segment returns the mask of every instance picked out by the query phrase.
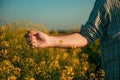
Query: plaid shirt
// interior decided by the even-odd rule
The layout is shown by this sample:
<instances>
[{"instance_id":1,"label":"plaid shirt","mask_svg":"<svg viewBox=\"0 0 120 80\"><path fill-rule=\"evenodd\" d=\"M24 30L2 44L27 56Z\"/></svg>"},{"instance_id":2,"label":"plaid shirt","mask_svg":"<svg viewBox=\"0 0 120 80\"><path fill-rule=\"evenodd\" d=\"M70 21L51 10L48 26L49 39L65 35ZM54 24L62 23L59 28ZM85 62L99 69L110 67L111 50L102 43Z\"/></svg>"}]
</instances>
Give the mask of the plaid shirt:
<instances>
[{"instance_id":1,"label":"plaid shirt","mask_svg":"<svg viewBox=\"0 0 120 80\"><path fill-rule=\"evenodd\" d=\"M105 78L107 80L120 80L120 0L96 0L95 5L94 3L94 7L86 24L81 26L81 30L80 32L83 36L87 38L90 43L91 43L98 38L100 38L100 42L101 56L102 60L103 68L105 71L105 75L106 73Z\"/></svg>"}]
</instances>

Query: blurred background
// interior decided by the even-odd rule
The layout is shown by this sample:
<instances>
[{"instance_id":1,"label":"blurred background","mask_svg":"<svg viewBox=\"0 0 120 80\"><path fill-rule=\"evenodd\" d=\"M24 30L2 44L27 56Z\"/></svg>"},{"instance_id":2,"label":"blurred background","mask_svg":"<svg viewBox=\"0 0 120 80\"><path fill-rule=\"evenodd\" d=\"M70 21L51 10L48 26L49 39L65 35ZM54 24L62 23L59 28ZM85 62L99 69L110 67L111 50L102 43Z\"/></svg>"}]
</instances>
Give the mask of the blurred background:
<instances>
[{"instance_id":1,"label":"blurred background","mask_svg":"<svg viewBox=\"0 0 120 80\"><path fill-rule=\"evenodd\" d=\"M51 30L52 29L66 30L69 29L78 28L87 21L88 18L93 7L95 0L0 0L0 21L1 21L5 18L7 18L9 22L13 22L14 20L21 21L21 20L30 21L36 24L42 24L46 27Z\"/></svg>"}]
</instances>

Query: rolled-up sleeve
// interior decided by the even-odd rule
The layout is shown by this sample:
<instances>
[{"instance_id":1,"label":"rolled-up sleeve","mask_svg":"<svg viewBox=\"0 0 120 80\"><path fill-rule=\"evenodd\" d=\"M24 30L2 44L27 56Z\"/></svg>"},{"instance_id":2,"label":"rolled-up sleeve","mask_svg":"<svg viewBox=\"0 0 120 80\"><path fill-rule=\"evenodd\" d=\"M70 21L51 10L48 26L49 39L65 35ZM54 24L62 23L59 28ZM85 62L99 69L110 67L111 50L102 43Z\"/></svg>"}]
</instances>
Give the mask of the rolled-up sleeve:
<instances>
[{"instance_id":1,"label":"rolled-up sleeve","mask_svg":"<svg viewBox=\"0 0 120 80\"><path fill-rule=\"evenodd\" d=\"M86 23L86 24L81 26L80 34L84 36L86 38L88 38L86 39L90 42L88 43L93 43L94 41L95 40L101 36L102 34L103 36L103 30L102 32L103 29L102 28L106 25L107 19L106 21L107 18L106 13L106 9L104 5L105 4L105 0L96 0L95 5L94 3L94 7L87 22Z\"/></svg>"}]
</instances>

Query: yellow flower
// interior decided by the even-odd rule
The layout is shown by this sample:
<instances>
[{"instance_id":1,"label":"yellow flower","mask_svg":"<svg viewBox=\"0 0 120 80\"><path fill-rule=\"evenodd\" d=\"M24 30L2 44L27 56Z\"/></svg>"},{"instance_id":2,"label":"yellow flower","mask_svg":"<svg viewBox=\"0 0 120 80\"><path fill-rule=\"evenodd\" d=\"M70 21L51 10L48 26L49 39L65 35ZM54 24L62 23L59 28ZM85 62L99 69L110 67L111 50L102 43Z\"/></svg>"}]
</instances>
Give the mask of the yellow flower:
<instances>
[{"instance_id":1,"label":"yellow flower","mask_svg":"<svg viewBox=\"0 0 120 80\"><path fill-rule=\"evenodd\" d=\"M84 58L88 58L89 56L90 55L84 53L80 55Z\"/></svg>"},{"instance_id":2,"label":"yellow flower","mask_svg":"<svg viewBox=\"0 0 120 80\"><path fill-rule=\"evenodd\" d=\"M56 60L59 60L60 56L59 54L56 56Z\"/></svg>"},{"instance_id":3,"label":"yellow flower","mask_svg":"<svg viewBox=\"0 0 120 80\"><path fill-rule=\"evenodd\" d=\"M61 79L59 80L65 80L67 79L63 76L59 78Z\"/></svg>"},{"instance_id":4,"label":"yellow flower","mask_svg":"<svg viewBox=\"0 0 120 80\"><path fill-rule=\"evenodd\" d=\"M61 59L65 60L66 58L67 60L68 54L68 53L64 53Z\"/></svg>"},{"instance_id":5,"label":"yellow flower","mask_svg":"<svg viewBox=\"0 0 120 80\"><path fill-rule=\"evenodd\" d=\"M90 75L90 80L91 80L95 79L95 75L96 74L92 73Z\"/></svg>"},{"instance_id":6,"label":"yellow flower","mask_svg":"<svg viewBox=\"0 0 120 80\"><path fill-rule=\"evenodd\" d=\"M5 38L5 34L2 34L0 37L0 39L4 39Z\"/></svg>"},{"instance_id":7,"label":"yellow flower","mask_svg":"<svg viewBox=\"0 0 120 80\"><path fill-rule=\"evenodd\" d=\"M68 70L68 74L72 72L73 72L73 67L71 66L66 66L64 67Z\"/></svg>"},{"instance_id":8,"label":"yellow flower","mask_svg":"<svg viewBox=\"0 0 120 80\"><path fill-rule=\"evenodd\" d=\"M7 54L7 50L2 49L2 51L0 51L2 55L3 54Z\"/></svg>"},{"instance_id":9,"label":"yellow flower","mask_svg":"<svg viewBox=\"0 0 120 80\"><path fill-rule=\"evenodd\" d=\"M56 68L60 69L59 61L55 60L57 61L52 62L50 65L50 67L51 69Z\"/></svg>"},{"instance_id":10,"label":"yellow flower","mask_svg":"<svg viewBox=\"0 0 120 80\"><path fill-rule=\"evenodd\" d=\"M29 80L29 78L27 77L25 77L25 80Z\"/></svg>"},{"instance_id":11,"label":"yellow flower","mask_svg":"<svg viewBox=\"0 0 120 80\"><path fill-rule=\"evenodd\" d=\"M68 77L68 79L66 80L72 80L74 78L72 77Z\"/></svg>"},{"instance_id":12,"label":"yellow flower","mask_svg":"<svg viewBox=\"0 0 120 80\"><path fill-rule=\"evenodd\" d=\"M2 41L1 46L8 47L9 46L9 42L5 41Z\"/></svg>"},{"instance_id":13,"label":"yellow flower","mask_svg":"<svg viewBox=\"0 0 120 80\"><path fill-rule=\"evenodd\" d=\"M46 62L45 61L41 61L40 64L41 65L45 65Z\"/></svg>"},{"instance_id":14,"label":"yellow flower","mask_svg":"<svg viewBox=\"0 0 120 80\"><path fill-rule=\"evenodd\" d=\"M34 78L30 78L30 80L36 80Z\"/></svg>"},{"instance_id":15,"label":"yellow flower","mask_svg":"<svg viewBox=\"0 0 120 80\"><path fill-rule=\"evenodd\" d=\"M0 29L2 31L6 30L5 29L5 27L3 25Z\"/></svg>"},{"instance_id":16,"label":"yellow flower","mask_svg":"<svg viewBox=\"0 0 120 80\"><path fill-rule=\"evenodd\" d=\"M85 72L83 71L82 70L79 74L82 76L85 76Z\"/></svg>"},{"instance_id":17,"label":"yellow flower","mask_svg":"<svg viewBox=\"0 0 120 80\"><path fill-rule=\"evenodd\" d=\"M88 67L84 66L83 69L85 71L89 70L88 69Z\"/></svg>"},{"instance_id":18,"label":"yellow flower","mask_svg":"<svg viewBox=\"0 0 120 80\"><path fill-rule=\"evenodd\" d=\"M2 72L2 68L0 68L0 72Z\"/></svg>"},{"instance_id":19,"label":"yellow flower","mask_svg":"<svg viewBox=\"0 0 120 80\"><path fill-rule=\"evenodd\" d=\"M73 61L73 66L75 67L79 65L80 64L79 59L75 58L71 61Z\"/></svg>"},{"instance_id":20,"label":"yellow flower","mask_svg":"<svg viewBox=\"0 0 120 80\"><path fill-rule=\"evenodd\" d=\"M17 45L17 47L16 48L20 50L22 50L22 46L21 45Z\"/></svg>"},{"instance_id":21,"label":"yellow flower","mask_svg":"<svg viewBox=\"0 0 120 80\"><path fill-rule=\"evenodd\" d=\"M21 69L19 68L15 68L14 70L14 74L18 75L19 77L20 75L20 73Z\"/></svg>"},{"instance_id":22,"label":"yellow flower","mask_svg":"<svg viewBox=\"0 0 120 80\"><path fill-rule=\"evenodd\" d=\"M19 62L20 60L19 56L14 55L13 61L16 62L16 61Z\"/></svg>"},{"instance_id":23,"label":"yellow flower","mask_svg":"<svg viewBox=\"0 0 120 80\"><path fill-rule=\"evenodd\" d=\"M11 65L11 62L8 60L4 60L4 64L7 65Z\"/></svg>"},{"instance_id":24,"label":"yellow flower","mask_svg":"<svg viewBox=\"0 0 120 80\"><path fill-rule=\"evenodd\" d=\"M41 71L40 67L37 67L36 72L36 74L39 74Z\"/></svg>"},{"instance_id":25,"label":"yellow flower","mask_svg":"<svg viewBox=\"0 0 120 80\"><path fill-rule=\"evenodd\" d=\"M3 48L1 52L0 50L0 54L5 57L7 57L8 50L7 52L6 48L5 51Z\"/></svg>"},{"instance_id":26,"label":"yellow flower","mask_svg":"<svg viewBox=\"0 0 120 80\"><path fill-rule=\"evenodd\" d=\"M14 75L9 77L8 78L7 80L17 80L17 79Z\"/></svg>"},{"instance_id":27,"label":"yellow flower","mask_svg":"<svg viewBox=\"0 0 120 80\"><path fill-rule=\"evenodd\" d=\"M34 78L30 78L26 77L25 80L36 80Z\"/></svg>"}]
</instances>

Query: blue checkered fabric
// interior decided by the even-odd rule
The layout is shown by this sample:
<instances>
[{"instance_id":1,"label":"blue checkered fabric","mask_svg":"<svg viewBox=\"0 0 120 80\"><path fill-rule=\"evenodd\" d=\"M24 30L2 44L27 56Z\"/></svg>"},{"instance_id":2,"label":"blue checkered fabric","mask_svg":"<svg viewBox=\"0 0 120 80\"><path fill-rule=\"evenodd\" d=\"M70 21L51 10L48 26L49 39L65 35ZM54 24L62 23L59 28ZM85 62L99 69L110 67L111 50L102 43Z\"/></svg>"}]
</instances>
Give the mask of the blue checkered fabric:
<instances>
[{"instance_id":1,"label":"blue checkered fabric","mask_svg":"<svg viewBox=\"0 0 120 80\"><path fill-rule=\"evenodd\" d=\"M81 26L81 30L80 33L85 37L88 39L89 43L93 43L96 39L100 38L100 46L101 52L102 64L104 65L102 65L105 72L105 80L120 80L120 0L96 0L95 5L94 3L94 7L87 22L86 23L86 24Z\"/></svg>"}]
</instances>

